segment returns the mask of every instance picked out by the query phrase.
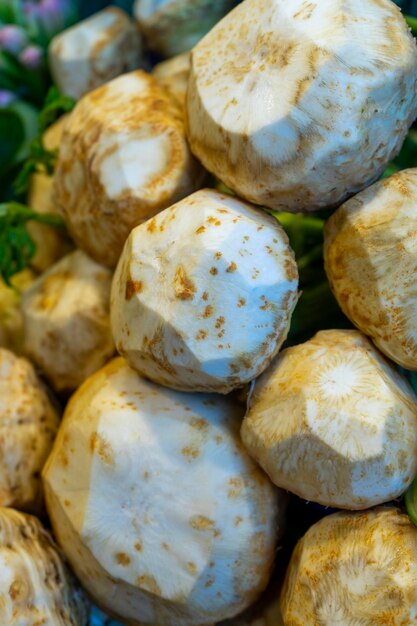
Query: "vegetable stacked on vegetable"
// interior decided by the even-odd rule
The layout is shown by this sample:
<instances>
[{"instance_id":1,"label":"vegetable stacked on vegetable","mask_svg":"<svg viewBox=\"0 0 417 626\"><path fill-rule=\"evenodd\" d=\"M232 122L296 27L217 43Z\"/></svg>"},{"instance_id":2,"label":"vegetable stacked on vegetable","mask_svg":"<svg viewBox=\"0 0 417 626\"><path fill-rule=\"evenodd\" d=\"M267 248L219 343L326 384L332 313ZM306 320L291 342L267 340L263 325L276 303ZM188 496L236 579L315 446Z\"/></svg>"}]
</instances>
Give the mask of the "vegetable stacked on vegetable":
<instances>
[{"instance_id":1,"label":"vegetable stacked on vegetable","mask_svg":"<svg viewBox=\"0 0 417 626\"><path fill-rule=\"evenodd\" d=\"M3 621L32 609L45 626L101 624L96 608L88 618L87 601L63 563L65 558L93 603L129 626L322 626L389 623L395 626L417 624L417 482L417 424L416 371L417 170L403 168L408 155L416 151L415 131L408 131L417 114L417 46L398 8L389 0L317 0L245 0L200 38L232 4L221 2L211 10L204 1L140 2L134 4L140 29L119 9L107 9L56 36L49 49L52 73L62 92L51 91L38 121L41 131L27 148L12 200L0 205L0 269L5 284L0 299L0 390L1 444L0 505L36 513L49 523L63 555L37 521L9 508L0 509L0 555L8 575L0 574L0 594L9 594ZM31 561L36 556L46 566L52 558L59 577L39 588L36 603L21 591L34 585ZM145 45L173 57L150 69ZM15 547L26 568L8 553Z\"/></svg>"}]
</instances>

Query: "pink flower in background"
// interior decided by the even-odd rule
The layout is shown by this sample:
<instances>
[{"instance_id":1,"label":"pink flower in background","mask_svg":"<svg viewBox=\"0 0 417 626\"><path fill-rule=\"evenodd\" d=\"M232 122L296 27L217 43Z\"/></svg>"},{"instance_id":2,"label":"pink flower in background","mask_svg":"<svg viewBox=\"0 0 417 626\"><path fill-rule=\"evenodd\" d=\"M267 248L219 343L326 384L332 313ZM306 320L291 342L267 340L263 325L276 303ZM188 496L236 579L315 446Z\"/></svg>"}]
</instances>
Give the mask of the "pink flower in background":
<instances>
[{"instance_id":1,"label":"pink flower in background","mask_svg":"<svg viewBox=\"0 0 417 626\"><path fill-rule=\"evenodd\" d=\"M28 46L20 53L18 58L20 63L27 69L32 70L36 70L41 66L43 59L43 50L39 46L33 45Z\"/></svg>"},{"instance_id":2,"label":"pink flower in background","mask_svg":"<svg viewBox=\"0 0 417 626\"><path fill-rule=\"evenodd\" d=\"M22 0L21 5L21 12L24 20L33 31L41 32L49 39L75 21L77 17L77 2L74 0Z\"/></svg>"},{"instance_id":3,"label":"pink flower in background","mask_svg":"<svg viewBox=\"0 0 417 626\"><path fill-rule=\"evenodd\" d=\"M26 33L23 28L15 25L6 25L0 29L0 48L14 55L19 54L22 50L28 43L28 38Z\"/></svg>"}]
</instances>

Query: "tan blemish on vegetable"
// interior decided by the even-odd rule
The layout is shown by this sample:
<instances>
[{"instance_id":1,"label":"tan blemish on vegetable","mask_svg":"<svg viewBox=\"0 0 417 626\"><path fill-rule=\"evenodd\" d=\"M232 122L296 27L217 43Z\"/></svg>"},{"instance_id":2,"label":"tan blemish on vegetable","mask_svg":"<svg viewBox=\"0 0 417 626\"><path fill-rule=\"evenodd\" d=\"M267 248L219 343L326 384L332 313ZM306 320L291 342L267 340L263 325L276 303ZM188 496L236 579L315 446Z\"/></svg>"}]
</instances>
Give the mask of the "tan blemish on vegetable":
<instances>
[{"instance_id":1,"label":"tan blemish on vegetable","mask_svg":"<svg viewBox=\"0 0 417 626\"><path fill-rule=\"evenodd\" d=\"M234 272L237 270L237 266L235 262L231 262L225 271L229 273Z\"/></svg>"},{"instance_id":2,"label":"tan blemish on vegetable","mask_svg":"<svg viewBox=\"0 0 417 626\"><path fill-rule=\"evenodd\" d=\"M203 431L208 429L208 423L205 419L193 417L190 421L190 425L194 428L200 431Z\"/></svg>"},{"instance_id":3,"label":"tan blemish on vegetable","mask_svg":"<svg viewBox=\"0 0 417 626\"><path fill-rule=\"evenodd\" d=\"M186 459L190 462L198 458L200 454L198 448L191 446L187 446L183 448L182 448L181 452Z\"/></svg>"},{"instance_id":4,"label":"tan blemish on vegetable","mask_svg":"<svg viewBox=\"0 0 417 626\"><path fill-rule=\"evenodd\" d=\"M140 293L143 289L143 285L142 281L139 281L129 280L126 282L125 297L127 300L131 300L131 299L136 293Z\"/></svg>"},{"instance_id":5,"label":"tan blemish on vegetable","mask_svg":"<svg viewBox=\"0 0 417 626\"><path fill-rule=\"evenodd\" d=\"M210 274L214 275L218 274L218 271L216 267L211 267L210 270Z\"/></svg>"},{"instance_id":6,"label":"tan blemish on vegetable","mask_svg":"<svg viewBox=\"0 0 417 626\"><path fill-rule=\"evenodd\" d=\"M116 553L115 558L118 564L123 565L121 566L126 566L130 565L131 561L131 559L126 553L120 552L118 553Z\"/></svg>"},{"instance_id":7,"label":"tan blemish on vegetable","mask_svg":"<svg viewBox=\"0 0 417 626\"><path fill-rule=\"evenodd\" d=\"M189 523L192 528L203 531L212 530L214 527L214 521L204 516L195 516L191 518L190 519Z\"/></svg>"},{"instance_id":8,"label":"tan blemish on vegetable","mask_svg":"<svg viewBox=\"0 0 417 626\"><path fill-rule=\"evenodd\" d=\"M196 288L193 282L186 274L182 266L178 266L175 274L174 281L174 287L175 293L177 298L184 300L193 299L194 295L196 291Z\"/></svg>"},{"instance_id":9,"label":"tan blemish on vegetable","mask_svg":"<svg viewBox=\"0 0 417 626\"><path fill-rule=\"evenodd\" d=\"M91 435L90 442L90 449L92 453L96 452L102 461L107 465L114 466L115 464L114 458L114 454L110 443L103 438L99 433L96 432Z\"/></svg>"},{"instance_id":10,"label":"tan blemish on vegetable","mask_svg":"<svg viewBox=\"0 0 417 626\"><path fill-rule=\"evenodd\" d=\"M135 543L134 547L136 551L141 552L143 548L142 543L138 542L136 543Z\"/></svg>"},{"instance_id":11,"label":"tan blemish on vegetable","mask_svg":"<svg viewBox=\"0 0 417 626\"><path fill-rule=\"evenodd\" d=\"M212 315L214 311L214 307L211 305L207 305L204 310L203 314L203 318L207 318L211 316Z\"/></svg>"},{"instance_id":12,"label":"tan blemish on vegetable","mask_svg":"<svg viewBox=\"0 0 417 626\"><path fill-rule=\"evenodd\" d=\"M219 316L216 320L215 324L215 328L218 329L219 329L223 326L225 322L225 318L223 316Z\"/></svg>"}]
</instances>

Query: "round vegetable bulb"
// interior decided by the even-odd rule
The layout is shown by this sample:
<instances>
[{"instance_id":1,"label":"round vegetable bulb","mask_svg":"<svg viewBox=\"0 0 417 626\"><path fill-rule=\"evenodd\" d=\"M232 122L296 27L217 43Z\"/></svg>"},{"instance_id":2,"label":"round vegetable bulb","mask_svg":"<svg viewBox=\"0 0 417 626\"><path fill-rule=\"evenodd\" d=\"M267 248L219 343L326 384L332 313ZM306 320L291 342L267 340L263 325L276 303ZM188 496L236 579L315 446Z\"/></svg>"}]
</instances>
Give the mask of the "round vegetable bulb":
<instances>
[{"instance_id":1,"label":"round vegetable bulb","mask_svg":"<svg viewBox=\"0 0 417 626\"><path fill-rule=\"evenodd\" d=\"M196 43L236 4L236 0L217 0L213 3L209 0L135 0L133 11L142 32L150 49L164 56L169 57L191 50Z\"/></svg>"},{"instance_id":2,"label":"round vegetable bulb","mask_svg":"<svg viewBox=\"0 0 417 626\"><path fill-rule=\"evenodd\" d=\"M183 108L185 105L186 95L190 70L190 53L184 53L159 63L153 68L152 73L159 83L169 91L174 96Z\"/></svg>"},{"instance_id":3,"label":"round vegetable bulb","mask_svg":"<svg viewBox=\"0 0 417 626\"><path fill-rule=\"evenodd\" d=\"M415 280L417 261L416 231L417 227L417 168L402 171L376 183L341 206L328 221L325 228L325 242L324 251L326 272L333 292L342 310L356 326L371 338L381 351L397 363L408 369L417 370L417 290Z\"/></svg>"},{"instance_id":4,"label":"round vegetable bulb","mask_svg":"<svg viewBox=\"0 0 417 626\"><path fill-rule=\"evenodd\" d=\"M127 241L113 280L111 303L112 328L118 350L138 372L157 383L185 391L209 391L227 393L253 379L265 369L286 338L290 324L291 314L297 300L298 273L296 263L285 233L275 218L231 196L206 189L197 192L133 230Z\"/></svg>"},{"instance_id":5,"label":"round vegetable bulb","mask_svg":"<svg viewBox=\"0 0 417 626\"><path fill-rule=\"evenodd\" d=\"M198 188L203 177L203 170L191 155L185 136L183 116L180 106L154 78L141 70L119 77L84 97L72 112L63 137L55 177L56 200L63 213L70 232L77 244L97 261L110 266L116 265L124 243L132 228Z\"/></svg>"},{"instance_id":6,"label":"round vegetable bulb","mask_svg":"<svg viewBox=\"0 0 417 626\"><path fill-rule=\"evenodd\" d=\"M67 392L76 388L91 374L100 368L114 354L114 345L111 333L109 308L110 300L111 274L110 270L94 262L81 251L77 250L64 257L36 280L30 289L23 294L21 307L23 312L25 335L24 351L42 370L56 391Z\"/></svg>"},{"instance_id":7,"label":"round vegetable bulb","mask_svg":"<svg viewBox=\"0 0 417 626\"><path fill-rule=\"evenodd\" d=\"M63 93L77 100L85 94L125 72L137 69L143 62L141 37L134 23L125 12L117 7L109 7L78 23L55 36L49 47L49 64L54 81Z\"/></svg>"},{"instance_id":8,"label":"round vegetable bulb","mask_svg":"<svg viewBox=\"0 0 417 626\"><path fill-rule=\"evenodd\" d=\"M308 211L336 205L380 176L389 160L398 153L408 128L417 114L417 46L399 10L390 0L358 0L305 2L301 0L245 0L215 27L193 50L188 93L188 127L191 149L207 169L244 199L278 210Z\"/></svg>"},{"instance_id":9,"label":"round vegetable bulb","mask_svg":"<svg viewBox=\"0 0 417 626\"><path fill-rule=\"evenodd\" d=\"M0 507L8 506L40 513L42 506L42 493L40 473L49 454L58 428L59 417L46 392L36 375L32 365L25 358L19 358L8 350L0 348Z\"/></svg>"},{"instance_id":10,"label":"round vegetable bulb","mask_svg":"<svg viewBox=\"0 0 417 626\"><path fill-rule=\"evenodd\" d=\"M285 626L304 626L318 624L322 626L353 625L373 626L387 624L394 626L411 625L417 623L417 530L407 516L394 507L386 507L358 513L342 512L327 516L311 527L295 548L288 569L280 600Z\"/></svg>"},{"instance_id":11,"label":"round vegetable bulb","mask_svg":"<svg viewBox=\"0 0 417 626\"><path fill-rule=\"evenodd\" d=\"M262 466L275 484L288 490L307 500L338 508L362 509L388 501L401 495L408 487L417 472L417 401L411 388L403 377L380 354L366 337L354 330L319 331L311 340L283 351L255 385L248 413L242 425L242 439L248 451Z\"/></svg>"},{"instance_id":12,"label":"round vegetable bulb","mask_svg":"<svg viewBox=\"0 0 417 626\"><path fill-rule=\"evenodd\" d=\"M61 230L45 224L29 221L26 227L36 246L36 253L30 260L30 266L40 273L44 271L70 251L71 244L67 235ZM55 215L59 214L52 192L53 186L53 177L43 172L36 172L31 175L27 202L31 209L39 213ZM53 151L59 149L64 127L70 115L66 114L60 118L46 130L43 136L43 142L46 150Z\"/></svg>"},{"instance_id":13,"label":"round vegetable bulb","mask_svg":"<svg viewBox=\"0 0 417 626\"><path fill-rule=\"evenodd\" d=\"M160 387L139 377L122 358L117 358L89 379L73 396L68 406L52 453L43 472L47 506L56 536L76 574L97 604L132 626L151 624L162 626L206 625L237 614L253 602L267 584L275 554L277 535L281 528L286 496L274 487L245 451L239 439L241 408L228 398L216 395L184 394Z\"/></svg>"},{"instance_id":14,"label":"round vegetable bulb","mask_svg":"<svg viewBox=\"0 0 417 626\"><path fill-rule=\"evenodd\" d=\"M0 595L2 600L0 604L0 623L5 626L88 626L88 604L82 591L67 568L57 547L49 534L35 517L20 513L12 509L0 508Z\"/></svg>"},{"instance_id":15,"label":"round vegetable bulb","mask_svg":"<svg viewBox=\"0 0 417 626\"><path fill-rule=\"evenodd\" d=\"M36 276L31 269L26 269L13 275L10 280L10 285L6 284L0 276L0 347L9 349L18 354L22 351L24 331L23 326L23 317L21 311L20 304L21 294L30 287L36 279Z\"/></svg>"}]
</instances>

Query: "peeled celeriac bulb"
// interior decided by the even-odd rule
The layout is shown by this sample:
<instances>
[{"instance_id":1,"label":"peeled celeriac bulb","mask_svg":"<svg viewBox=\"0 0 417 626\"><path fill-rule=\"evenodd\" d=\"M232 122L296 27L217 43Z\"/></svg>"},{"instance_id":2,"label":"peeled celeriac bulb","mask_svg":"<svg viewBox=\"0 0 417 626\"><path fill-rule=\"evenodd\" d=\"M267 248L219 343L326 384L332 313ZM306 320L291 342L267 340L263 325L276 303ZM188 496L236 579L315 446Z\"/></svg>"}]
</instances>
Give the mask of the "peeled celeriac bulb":
<instances>
[{"instance_id":1,"label":"peeled celeriac bulb","mask_svg":"<svg viewBox=\"0 0 417 626\"><path fill-rule=\"evenodd\" d=\"M407 169L399 172L376 183L341 206L326 223L324 242L325 269L333 292L344 313L361 331L368 335L382 352L396 363L408 369L417 370L417 294L415 276L417 265L417 169Z\"/></svg>"},{"instance_id":2,"label":"peeled celeriac bulb","mask_svg":"<svg viewBox=\"0 0 417 626\"><path fill-rule=\"evenodd\" d=\"M311 527L295 548L288 569L280 601L285 626L304 626L316 624L323 626L348 625L375 626L379 624L390 624L394 626L411 625L417 623L417 530L408 517L392 506L358 513L345 512L329 515Z\"/></svg>"},{"instance_id":3,"label":"peeled celeriac bulb","mask_svg":"<svg viewBox=\"0 0 417 626\"><path fill-rule=\"evenodd\" d=\"M111 271L95 262L80 250L76 250L63 258L38 278L22 297L21 306L24 322L24 351L44 373L56 391L67 392L78 387L88 376L100 368L114 354L114 344L110 327L110 289L112 276Z\"/></svg>"},{"instance_id":4,"label":"peeled celeriac bulb","mask_svg":"<svg viewBox=\"0 0 417 626\"><path fill-rule=\"evenodd\" d=\"M62 139L55 176L55 197L70 232L77 245L98 262L112 267L116 264L126 239L133 228L199 187L204 171L192 156L185 137L184 116L180 104L150 75L141 70L121 76L85 96L72 112Z\"/></svg>"},{"instance_id":5,"label":"peeled celeriac bulb","mask_svg":"<svg viewBox=\"0 0 417 626\"><path fill-rule=\"evenodd\" d=\"M139 68L143 62L142 42L140 34L134 23L124 11L117 7L112 6L96 13L92 16L63 31L54 37L49 47L49 62L52 75L61 92L77 100L87 93L121 74Z\"/></svg>"},{"instance_id":6,"label":"peeled celeriac bulb","mask_svg":"<svg viewBox=\"0 0 417 626\"><path fill-rule=\"evenodd\" d=\"M35 512L41 512L43 502L40 473L49 454L59 425L59 416L46 391L37 376L31 363L25 359L18 357L8 350L0 348L0 506L8 506Z\"/></svg>"},{"instance_id":7,"label":"peeled celeriac bulb","mask_svg":"<svg viewBox=\"0 0 417 626\"><path fill-rule=\"evenodd\" d=\"M242 447L238 436L242 409L230 399L217 395L179 393L144 380L119 357L90 378L73 396L67 408L54 448L43 473L47 507L56 536L76 574L96 603L130 625L205 626L236 615L255 601L267 584L274 558L277 539L282 530L285 495L274 487Z\"/></svg>"},{"instance_id":8,"label":"peeled celeriac bulb","mask_svg":"<svg viewBox=\"0 0 417 626\"><path fill-rule=\"evenodd\" d=\"M57 547L49 534L35 517L21 513L9 508L0 508L0 623L5 626L88 626L88 603L81 589L67 568Z\"/></svg>"},{"instance_id":9,"label":"peeled celeriac bulb","mask_svg":"<svg viewBox=\"0 0 417 626\"><path fill-rule=\"evenodd\" d=\"M283 351L264 374L256 381L242 429L243 442L251 455L259 462L275 484L290 491L307 500L334 507L352 509L362 509L394 499L406 490L417 472L417 400L406 380L373 346L365 336L354 330L330 330L317 333L311 340Z\"/></svg>"},{"instance_id":10,"label":"peeled celeriac bulb","mask_svg":"<svg viewBox=\"0 0 417 626\"><path fill-rule=\"evenodd\" d=\"M158 383L182 390L226 393L253 379L265 369L286 338L290 325L291 315L298 298L298 275L296 263L286 235L277 220L232 196L207 189L196 192L132 231L126 244L113 279L111 302L112 327L117 349L139 373Z\"/></svg>"},{"instance_id":11,"label":"peeled celeriac bulb","mask_svg":"<svg viewBox=\"0 0 417 626\"><path fill-rule=\"evenodd\" d=\"M338 205L350 195L366 187L382 174L387 164L399 151L407 131L417 114L417 46L399 9L391 0L317 0L311 3L300 0L245 0L216 25L193 50L187 105L188 132L191 149L207 169L241 197L276 210L307 211Z\"/></svg>"}]
</instances>

